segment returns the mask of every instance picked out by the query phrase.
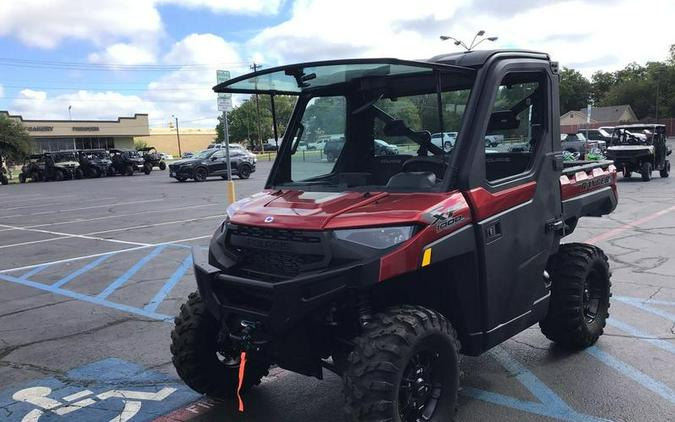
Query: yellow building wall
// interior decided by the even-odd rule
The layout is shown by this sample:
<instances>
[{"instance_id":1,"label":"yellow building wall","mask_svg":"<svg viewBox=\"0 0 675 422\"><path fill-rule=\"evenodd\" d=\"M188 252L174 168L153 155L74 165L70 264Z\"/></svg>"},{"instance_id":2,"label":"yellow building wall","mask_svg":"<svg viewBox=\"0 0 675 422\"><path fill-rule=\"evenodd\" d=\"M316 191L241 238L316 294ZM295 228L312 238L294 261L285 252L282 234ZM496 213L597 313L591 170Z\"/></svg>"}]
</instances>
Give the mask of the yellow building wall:
<instances>
[{"instance_id":1,"label":"yellow building wall","mask_svg":"<svg viewBox=\"0 0 675 422\"><path fill-rule=\"evenodd\" d=\"M185 128L180 128L180 135L181 153L203 151L217 137L215 129ZM146 142L149 146L153 146L160 152L170 154L177 158L179 157L176 130L172 128L166 128L156 129L150 128L150 136L146 137L136 137L135 140Z\"/></svg>"}]
</instances>

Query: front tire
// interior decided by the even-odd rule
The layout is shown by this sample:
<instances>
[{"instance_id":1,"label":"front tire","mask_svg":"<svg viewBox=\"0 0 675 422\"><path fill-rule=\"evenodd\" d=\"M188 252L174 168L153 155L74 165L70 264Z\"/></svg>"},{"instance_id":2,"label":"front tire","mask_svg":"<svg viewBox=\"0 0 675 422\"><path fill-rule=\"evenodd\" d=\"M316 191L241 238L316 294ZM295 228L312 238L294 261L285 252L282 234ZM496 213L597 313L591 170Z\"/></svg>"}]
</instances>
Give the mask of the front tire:
<instances>
[{"instance_id":1,"label":"front tire","mask_svg":"<svg viewBox=\"0 0 675 422\"><path fill-rule=\"evenodd\" d=\"M147 175L151 174L152 170L152 164L148 163L145 163L143 167L144 169L144 173Z\"/></svg>"},{"instance_id":2,"label":"front tire","mask_svg":"<svg viewBox=\"0 0 675 422\"><path fill-rule=\"evenodd\" d=\"M24 173L20 173L22 174L19 174L19 182L21 183L25 183L26 181L26 177Z\"/></svg>"},{"instance_id":3,"label":"front tire","mask_svg":"<svg viewBox=\"0 0 675 422\"><path fill-rule=\"evenodd\" d=\"M561 244L558 253L549 259L548 269L552 282L552 288L548 315L540 323L540 328L545 336L566 349L579 350L593 345L603 333L609 313L611 290L610 272L607 257L601 249L595 246L579 243Z\"/></svg>"},{"instance_id":4,"label":"front tire","mask_svg":"<svg viewBox=\"0 0 675 422\"><path fill-rule=\"evenodd\" d=\"M669 177L670 169L670 163L667 159L664 164L664 166L662 170L660 170L660 177L665 178Z\"/></svg>"},{"instance_id":5,"label":"front tire","mask_svg":"<svg viewBox=\"0 0 675 422\"><path fill-rule=\"evenodd\" d=\"M206 179L208 175L206 168L201 167L196 169L195 168L194 176L194 180L197 182L204 182Z\"/></svg>"},{"instance_id":6,"label":"front tire","mask_svg":"<svg viewBox=\"0 0 675 422\"><path fill-rule=\"evenodd\" d=\"M159 164L159 169L162 171L166 169L166 163L164 161L160 161Z\"/></svg>"},{"instance_id":7,"label":"front tire","mask_svg":"<svg viewBox=\"0 0 675 422\"><path fill-rule=\"evenodd\" d=\"M649 162L643 162L641 167L641 171L642 181L650 181L651 179L652 169L653 171L652 164Z\"/></svg>"},{"instance_id":8,"label":"front tire","mask_svg":"<svg viewBox=\"0 0 675 422\"><path fill-rule=\"evenodd\" d=\"M130 165L129 165L125 167L125 175L128 176L133 176L134 174L134 168Z\"/></svg>"},{"instance_id":9,"label":"front tire","mask_svg":"<svg viewBox=\"0 0 675 422\"><path fill-rule=\"evenodd\" d=\"M7 177L3 173L0 177L0 183L3 185L8 185L9 181Z\"/></svg>"},{"instance_id":10,"label":"front tire","mask_svg":"<svg viewBox=\"0 0 675 422\"><path fill-rule=\"evenodd\" d=\"M179 315L175 319L175 327L171 334L172 343L170 348L172 355L172 360L178 374L185 383L194 390L200 393L222 398L234 397L238 388L239 351L233 350L229 354L219 350L217 342L219 331L217 320L209 313L198 293L190 293L188 301L181 306ZM255 359L255 357L248 357L242 388L249 388L260 383L261 379L268 374L268 365Z\"/></svg>"},{"instance_id":11,"label":"front tire","mask_svg":"<svg viewBox=\"0 0 675 422\"><path fill-rule=\"evenodd\" d=\"M459 354L460 346L456 332L446 318L434 311L421 307L405 306L390 309L382 313L376 314L366 327L362 335L354 339L355 347L349 355L344 377L345 413L348 421L372 422L377 421L410 422L421 420L436 422L452 421L455 413L459 383Z\"/></svg>"},{"instance_id":12,"label":"front tire","mask_svg":"<svg viewBox=\"0 0 675 422\"><path fill-rule=\"evenodd\" d=\"M251 168L247 165L240 165L238 169L238 177L241 179L247 179L250 177L251 173Z\"/></svg>"},{"instance_id":13,"label":"front tire","mask_svg":"<svg viewBox=\"0 0 675 422\"><path fill-rule=\"evenodd\" d=\"M57 170L55 173L54 180L57 181L63 181L65 177L64 178L64 174L61 170Z\"/></svg>"}]
</instances>

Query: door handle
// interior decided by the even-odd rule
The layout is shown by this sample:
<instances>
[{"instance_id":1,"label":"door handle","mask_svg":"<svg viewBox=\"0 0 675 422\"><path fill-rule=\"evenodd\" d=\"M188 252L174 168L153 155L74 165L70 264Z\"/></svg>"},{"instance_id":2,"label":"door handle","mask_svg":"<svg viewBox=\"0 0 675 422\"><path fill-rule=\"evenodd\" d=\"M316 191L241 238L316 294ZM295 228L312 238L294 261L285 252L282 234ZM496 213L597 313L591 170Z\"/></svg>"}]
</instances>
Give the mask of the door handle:
<instances>
[{"instance_id":1,"label":"door handle","mask_svg":"<svg viewBox=\"0 0 675 422\"><path fill-rule=\"evenodd\" d=\"M484 230L485 242L486 244L491 243L497 240L502 237L501 220L497 220L485 226Z\"/></svg>"}]
</instances>

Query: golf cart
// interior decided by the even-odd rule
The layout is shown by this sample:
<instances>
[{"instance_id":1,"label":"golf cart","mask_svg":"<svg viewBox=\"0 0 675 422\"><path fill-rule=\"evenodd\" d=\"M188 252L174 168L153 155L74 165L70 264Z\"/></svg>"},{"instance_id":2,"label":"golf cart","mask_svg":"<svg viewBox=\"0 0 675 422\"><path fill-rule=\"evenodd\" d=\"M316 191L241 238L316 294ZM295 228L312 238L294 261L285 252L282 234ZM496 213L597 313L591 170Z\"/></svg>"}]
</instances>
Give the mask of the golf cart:
<instances>
[{"instance_id":1,"label":"golf cart","mask_svg":"<svg viewBox=\"0 0 675 422\"><path fill-rule=\"evenodd\" d=\"M135 171L144 172L147 176L152 172L152 166L150 163L146 163L141 153L135 150L127 149L111 149L110 151L112 164L111 168L113 169L114 174L133 176Z\"/></svg>"},{"instance_id":2,"label":"golf cart","mask_svg":"<svg viewBox=\"0 0 675 422\"><path fill-rule=\"evenodd\" d=\"M297 96L297 102L263 191L230 205L206 252L203 247L192 248L197 291L189 295L175 320L171 348L176 373L196 392L231 398L260 383L272 365L322 380L325 369L342 376L346 420L354 422L446 422L454 419L460 380L459 354L478 356L538 322L545 336L565 348L577 350L592 346L602 334L608 314L611 282L607 257L596 245L562 242L582 217L607 215L617 207L616 169L610 161L563 163L559 131L558 65L545 53L495 50L448 54L421 61L390 59L361 59L303 63L266 69L225 81L213 89L219 93ZM344 139L332 162L298 152L299 144L319 132L337 134ZM377 138L389 143L416 144L415 152L380 155L375 146ZM505 143L520 142L518 149L492 151L485 143L486 136L503 136ZM458 132L451 152L432 143L432 133ZM399 104L410 104L415 114Z\"/></svg>"},{"instance_id":3,"label":"golf cart","mask_svg":"<svg viewBox=\"0 0 675 422\"><path fill-rule=\"evenodd\" d=\"M19 176L19 183L25 183L29 178L32 182L36 182L44 180L45 168L45 159L44 154L33 154L26 157Z\"/></svg>"},{"instance_id":4,"label":"golf cart","mask_svg":"<svg viewBox=\"0 0 675 422\"><path fill-rule=\"evenodd\" d=\"M625 178L631 177L632 172L640 173L643 181L650 181L654 170L659 171L661 177L669 177L670 163L667 157L672 153L667 144L666 126L662 124L634 124L614 127L609 145L606 152L607 158L614 161L617 168L621 169Z\"/></svg>"},{"instance_id":5,"label":"golf cart","mask_svg":"<svg viewBox=\"0 0 675 422\"><path fill-rule=\"evenodd\" d=\"M157 167L162 171L166 169L166 164L161 154L157 151L155 147L149 146L148 147L138 148L137 150L142 153L145 163L149 163L153 167Z\"/></svg>"},{"instance_id":6,"label":"golf cart","mask_svg":"<svg viewBox=\"0 0 675 422\"><path fill-rule=\"evenodd\" d=\"M108 175L111 170L112 162L108 153L102 149L92 149L88 150L82 150L78 151L78 156L81 169L85 177L96 178Z\"/></svg>"}]
</instances>

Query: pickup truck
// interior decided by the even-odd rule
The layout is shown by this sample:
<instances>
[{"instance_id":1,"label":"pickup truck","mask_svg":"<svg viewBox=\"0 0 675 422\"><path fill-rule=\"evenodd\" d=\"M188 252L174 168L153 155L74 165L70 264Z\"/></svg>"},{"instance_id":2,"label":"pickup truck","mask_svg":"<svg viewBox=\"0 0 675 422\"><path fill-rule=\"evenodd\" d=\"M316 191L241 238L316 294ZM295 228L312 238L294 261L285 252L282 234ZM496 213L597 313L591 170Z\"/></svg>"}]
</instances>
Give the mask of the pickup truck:
<instances>
[{"instance_id":1,"label":"pickup truck","mask_svg":"<svg viewBox=\"0 0 675 422\"><path fill-rule=\"evenodd\" d=\"M562 242L582 217L601 217L617 207L616 169L611 162L563 162L559 131L558 65L546 54L528 51L496 50L444 54L421 62L395 59L361 59L303 63L267 69L235 78L216 86L217 93L297 95L297 104L263 191L229 205L226 217L214 234L208 250L192 249L197 289L182 306L171 337L173 362L180 377L197 392L238 399L243 411L242 392L260 383L271 365L321 379L325 369L342 376L346 418L350 421L448 421L454 418L460 379L459 354L478 356L538 322L544 335L564 348L577 350L593 345L602 334L608 314L611 282L607 256L594 245ZM295 155L308 130L327 133L344 132L344 139L333 160L305 160ZM374 147L375 140L414 142L419 148L411 154L380 155ZM458 132L451 152L432 143L432 133ZM483 140L494 136L519 143L518 149L491 149ZM410 118L414 104L424 108L425 119Z\"/></svg>"},{"instance_id":2,"label":"pickup truck","mask_svg":"<svg viewBox=\"0 0 675 422\"><path fill-rule=\"evenodd\" d=\"M579 132L580 133L561 134L561 146L563 150L573 153L578 153L580 158L585 158L586 154L592 151L601 149L600 143L595 140L588 140L583 133Z\"/></svg>"}]
</instances>

